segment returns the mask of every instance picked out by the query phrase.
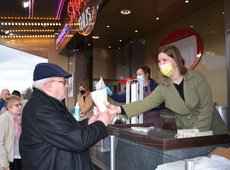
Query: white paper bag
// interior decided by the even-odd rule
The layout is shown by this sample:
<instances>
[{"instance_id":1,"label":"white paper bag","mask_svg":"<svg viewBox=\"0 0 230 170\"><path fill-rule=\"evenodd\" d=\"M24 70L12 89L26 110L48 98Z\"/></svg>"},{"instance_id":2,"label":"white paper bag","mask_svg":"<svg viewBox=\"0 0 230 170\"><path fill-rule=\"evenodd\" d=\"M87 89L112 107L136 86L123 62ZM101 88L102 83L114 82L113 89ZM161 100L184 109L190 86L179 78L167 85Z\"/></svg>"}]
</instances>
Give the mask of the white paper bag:
<instances>
[{"instance_id":1,"label":"white paper bag","mask_svg":"<svg viewBox=\"0 0 230 170\"><path fill-rule=\"evenodd\" d=\"M98 90L102 90L103 88L107 88L106 87L102 78L101 76L100 79L98 83L96 85L96 92Z\"/></svg>"},{"instance_id":2,"label":"white paper bag","mask_svg":"<svg viewBox=\"0 0 230 170\"><path fill-rule=\"evenodd\" d=\"M102 113L103 112L107 109L106 106L108 104L107 99L107 93L104 82L102 78L103 77L101 77L99 82L96 85L96 91L91 92L91 96L95 104L99 109Z\"/></svg>"}]
</instances>

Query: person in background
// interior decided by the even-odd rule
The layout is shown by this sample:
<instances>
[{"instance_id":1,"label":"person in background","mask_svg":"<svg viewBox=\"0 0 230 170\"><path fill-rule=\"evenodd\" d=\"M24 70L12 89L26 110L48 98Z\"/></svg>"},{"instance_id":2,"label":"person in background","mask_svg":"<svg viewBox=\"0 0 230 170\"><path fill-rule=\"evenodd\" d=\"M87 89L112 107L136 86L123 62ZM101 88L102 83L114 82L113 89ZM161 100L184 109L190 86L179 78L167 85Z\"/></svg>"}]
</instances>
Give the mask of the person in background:
<instances>
[{"instance_id":1,"label":"person in background","mask_svg":"<svg viewBox=\"0 0 230 170\"><path fill-rule=\"evenodd\" d=\"M126 102L120 103L121 102L116 102L115 100L114 104L115 106L119 106L125 104L126 104ZM121 95L125 93L126 93L126 86L125 86L123 91L121 91L116 94ZM110 89L107 87L108 91L107 89L107 93Z\"/></svg>"},{"instance_id":2,"label":"person in background","mask_svg":"<svg viewBox=\"0 0 230 170\"><path fill-rule=\"evenodd\" d=\"M72 75L63 70L60 66L50 63L40 63L35 66L33 77L33 91L31 97L26 104L23 110L22 123L22 132L19 143L20 153L22 158L23 170L82 170L92 170L93 168L89 148L97 143L102 139L108 136L107 126L110 120L110 116L107 110L103 112L99 112L90 118L78 122L68 110L65 104L62 102L65 98L66 90L68 87L66 78L72 77Z\"/></svg>"},{"instance_id":3,"label":"person in background","mask_svg":"<svg viewBox=\"0 0 230 170\"><path fill-rule=\"evenodd\" d=\"M6 112L1 115L0 118L0 165L0 169L7 170L20 170L22 169L22 165L21 158L19 151L19 139L21 132L21 114L20 116L21 110L21 101L19 97L14 95L9 95L11 96L6 97L4 101L5 101Z\"/></svg>"},{"instance_id":4,"label":"person in background","mask_svg":"<svg viewBox=\"0 0 230 170\"><path fill-rule=\"evenodd\" d=\"M201 132L213 131L213 135L220 134L230 134L228 129L214 105L211 89L204 75L200 71L194 70L190 70L185 67L185 61L181 55L177 47L170 45L159 48L158 54L158 65L161 72L166 78L152 93L152 94L142 100L125 105L120 106L122 107L110 105L108 107L111 114L121 113L123 117L130 118L148 110L153 107L157 106L163 102L167 105L165 106L174 112L175 112L175 120L177 129L197 129Z\"/></svg>"},{"instance_id":5,"label":"person in background","mask_svg":"<svg viewBox=\"0 0 230 170\"><path fill-rule=\"evenodd\" d=\"M90 93L91 95L91 91L88 88L85 82L83 81L81 81L78 85L79 92L77 100L80 108L80 113L87 116L87 118L89 118L93 116L94 103L92 99Z\"/></svg>"},{"instance_id":6,"label":"person in background","mask_svg":"<svg viewBox=\"0 0 230 170\"><path fill-rule=\"evenodd\" d=\"M145 65L140 65L136 70L137 79L139 79L143 81L144 93L144 98L150 95L155 89L158 85L159 84L155 83L151 77L151 71L149 67ZM160 104L153 109L154 108L150 108L150 110L144 112L143 115L143 123L153 123L155 127L161 128L163 127L162 120L160 113L161 112L159 111L164 109L164 104ZM121 95L112 92L109 87L106 87L107 93L114 101L119 102L126 102L126 93L120 94Z\"/></svg>"},{"instance_id":7,"label":"person in background","mask_svg":"<svg viewBox=\"0 0 230 170\"><path fill-rule=\"evenodd\" d=\"M12 95L18 96L21 100L21 95L19 91L15 90L12 92ZM5 113L5 112L7 109L8 108L4 107L1 109L1 113ZM22 108L21 109L22 111Z\"/></svg>"},{"instance_id":8,"label":"person in background","mask_svg":"<svg viewBox=\"0 0 230 170\"><path fill-rule=\"evenodd\" d=\"M21 97L21 95L19 91L15 90L12 92L12 95L15 95L19 97L20 99ZM3 113L8 109L6 107L2 107L1 112L2 113Z\"/></svg>"},{"instance_id":9,"label":"person in background","mask_svg":"<svg viewBox=\"0 0 230 170\"><path fill-rule=\"evenodd\" d=\"M0 111L3 107L4 108L4 101L6 97L10 95L10 91L7 89L3 89L1 93L1 97L2 97L0 100ZM6 111L4 110L2 110L4 111L0 113L0 115Z\"/></svg>"},{"instance_id":10,"label":"person in background","mask_svg":"<svg viewBox=\"0 0 230 170\"><path fill-rule=\"evenodd\" d=\"M20 99L21 97L21 95L19 91L18 90L14 90L12 93L12 95L15 95L19 97Z\"/></svg>"}]
</instances>

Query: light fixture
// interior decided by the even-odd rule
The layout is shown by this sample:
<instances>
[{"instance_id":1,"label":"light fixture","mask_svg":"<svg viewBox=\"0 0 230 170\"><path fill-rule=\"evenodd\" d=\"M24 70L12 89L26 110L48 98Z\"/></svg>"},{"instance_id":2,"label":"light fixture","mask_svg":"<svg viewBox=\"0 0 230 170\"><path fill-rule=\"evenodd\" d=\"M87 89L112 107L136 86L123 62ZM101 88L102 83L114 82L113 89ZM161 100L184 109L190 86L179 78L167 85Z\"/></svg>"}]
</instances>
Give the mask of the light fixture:
<instances>
[{"instance_id":1,"label":"light fixture","mask_svg":"<svg viewBox=\"0 0 230 170\"><path fill-rule=\"evenodd\" d=\"M107 25L107 29L108 28L111 26Z\"/></svg>"},{"instance_id":2,"label":"light fixture","mask_svg":"<svg viewBox=\"0 0 230 170\"><path fill-rule=\"evenodd\" d=\"M157 20L159 20L158 16L156 19Z\"/></svg>"},{"instance_id":3,"label":"light fixture","mask_svg":"<svg viewBox=\"0 0 230 170\"><path fill-rule=\"evenodd\" d=\"M57 22L43 23L42 21L41 23L37 22L37 23L26 22L20 23L22 22L7 22L9 23L5 22L1 22L1 25L22 25L22 26L26 25L37 26L35 25L47 26L51 25L56 26L61 26L61 23Z\"/></svg>"},{"instance_id":4,"label":"light fixture","mask_svg":"<svg viewBox=\"0 0 230 170\"><path fill-rule=\"evenodd\" d=\"M128 15L132 12L128 9L124 9L119 12L124 15Z\"/></svg>"},{"instance_id":5,"label":"light fixture","mask_svg":"<svg viewBox=\"0 0 230 170\"><path fill-rule=\"evenodd\" d=\"M185 0L185 3L189 3L189 0Z\"/></svg>"},{"instance_id":6,"label":"light fixture","mask_svg":"<svg viewBox=\"0 0 230 170\"><path fill-rule=\"evenodd\" d=\"M23 6L24 8L28 8L29 6L29 1L23 1Z\"/></svg>"},{"instance_id":7,"label":"light fixture","mask_svg":"<svg viewBox=\"0 0 230 170\"><path fill-rule=\"evenodd\" d=\"M138 31L139 30L135 30L136 34Z\"/></svg>"},{"instance_id":8,"label":"light fixture","mask_svg":"<svg viewBox=\"0 0 230 170\"><path fill-rule=\"evenodd\" d=\"M92 36L93 39L99 39L99 36L93 35L95 36Z\"/></svg>"},{"instance_id":9,"label":"light fixture","mask_svg":"<svg viewBox=\"0 0 230 170\"><path fill-rule=\"evenodd\" d=\"M0 17L0 19L9 20L25 20L29 18L27 17ZM32 19L39 20L61 20L59 19L53 18L39 17L35 17Z\"/></svg>"},{"instance_id":10,"label":"light fixture","mask_svg":"<svg viewBox=\"0 0 230 170\"><path fill-rule=\"evenodd\" d=\"M10 35L2 36L2 38L53 38L56 36L54 35L13 35L12 33L8 34Z\"/></svg>"}]
</instances>

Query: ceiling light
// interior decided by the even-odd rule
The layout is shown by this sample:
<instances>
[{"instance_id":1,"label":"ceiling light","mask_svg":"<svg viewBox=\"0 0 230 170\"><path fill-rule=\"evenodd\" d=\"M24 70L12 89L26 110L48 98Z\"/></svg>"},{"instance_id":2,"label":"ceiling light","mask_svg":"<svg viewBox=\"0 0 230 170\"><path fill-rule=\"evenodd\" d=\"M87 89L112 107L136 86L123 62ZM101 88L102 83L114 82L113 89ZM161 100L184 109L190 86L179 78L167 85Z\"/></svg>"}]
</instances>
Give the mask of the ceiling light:
<instances>
[{"instance_id":1,"label":"ceiling light","mask_svg":"<svg viewBox=\"0 0 230 170\"><path fill-rule=\"evenodd\" d=\"M135 30L135 32L138 32L138 30Z\"/></svg>"},{"instance_id":2,"label":"ceiling light","mask_svg":"<svg viewBox=\"0 0 230 170\"><path fill-rule=\"evenodd\" d=\"M23 3L23 7L26 8L30 7L29 6L29 1L24 1Z\"/></svg>"},{"instance_id":3,"label":"ceiling light","mask_svg":"<svg viewBox=\"0 0 230 170\"><path fill-rule=\"evenodd\" d=\"M119 12L124 15L128 15L132 12L131 11L127 9L124 9Z\"/></svg>"},{"instance_id":4,"label":"ceiling light","mask_svg":"<svg viewBox=\"0 0 230 170\"><path fill-rule=\"evenodd\" d=\"M158 16L156 19L157 20L159 20Z\"/></svg>"},{"instance_id":5,"label":"ceiling light","mask_svg":"<svg viewBox=\"0 0 230 170\"><path fill-rule=\"evenodd\" d=\"M189 3L189 0L185 0L185 3Z\"/></svg>"},{"instance_id":6,"label":"ceiling light","mask_svg":"<svg viewBox=\"0 0 230 170\"><path fill-rule=\"evenodd\" d=\"M122 42L122 40L118 40L121 42Z\"/></svg>"},{"instance_id":7,"label":"ceiling light","mask_svg":"<svg viewBox=\"0 0 230 170\"><path fill-rule=\"evenodd\" d=\"M111 26L107 25L107 29L108 28Z\"/></svg>"},{"instance_id":8,"label":"ceiling light","mask_svg":"<svg viewBox=\"0 0 230 170\"><path fill-rule=\"evenodd\" d=\"M99 36L95 36L97 35L91 37L94 39L99 39Z\"/></svg>"}]
</instances>

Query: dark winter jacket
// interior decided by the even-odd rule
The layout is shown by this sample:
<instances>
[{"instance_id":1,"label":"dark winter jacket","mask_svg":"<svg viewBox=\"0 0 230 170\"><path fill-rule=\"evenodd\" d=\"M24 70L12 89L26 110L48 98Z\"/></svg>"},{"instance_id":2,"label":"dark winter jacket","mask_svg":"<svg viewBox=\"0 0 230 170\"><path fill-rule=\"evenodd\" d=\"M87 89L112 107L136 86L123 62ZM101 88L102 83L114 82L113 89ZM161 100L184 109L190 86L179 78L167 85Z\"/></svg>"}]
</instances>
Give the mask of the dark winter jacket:
<instances>
[{"instance_id":1,"label":"dark winter jacket","mask_svg":"<svg viewBox=\"0 0 230 170\"><path fill-rule=\"evenodd\" d=\"M69 113L65 105L60 101L35 88L34 89L32 96L24 107L22 117L22 133L20 139L20 152L23 164L23 170L89 170L93 169L89 151L89 148L108 135L107 130L102 121L97 121L89 125L88 124L88 119L78 123L75 118Z\"/></svg>"}]
</instances>

